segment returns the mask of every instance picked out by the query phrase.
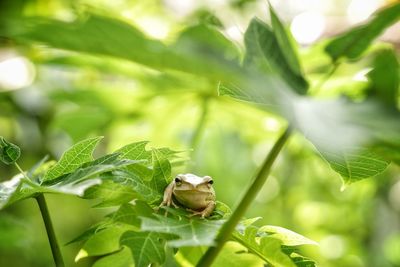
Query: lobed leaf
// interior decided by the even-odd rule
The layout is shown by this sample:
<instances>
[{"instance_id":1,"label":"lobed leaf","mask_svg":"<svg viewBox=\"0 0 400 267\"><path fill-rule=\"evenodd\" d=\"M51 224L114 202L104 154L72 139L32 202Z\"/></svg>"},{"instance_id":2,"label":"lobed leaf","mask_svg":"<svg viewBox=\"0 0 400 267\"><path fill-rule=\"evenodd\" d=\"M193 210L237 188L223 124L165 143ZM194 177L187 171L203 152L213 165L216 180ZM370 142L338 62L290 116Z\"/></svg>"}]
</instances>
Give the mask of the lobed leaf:
<instances>
[{"instance_id":1,"label":"lobed leaf","mask_svg":"<svg viewBox=\"0 0 400 267\"><path fill-rule=\"evenodd\" d=\"M120 250L120 238L126 231L130 230L130 227L126 225L120 225L114 224L111 226L96 232L86 241L80 250L75 258L75 262L76 262L85 257L98 256L116 252Z\"/></svg>"},{"instance_id":2,"label":"lobed leaf","mask_svg":"<svg viewBox=\"0 0 400 267\"><path fill-rule=\"evenodd\" d=\"M103 137L93 137L95 138L90 138L79 142L73 146L64 153L59 161L51 168L47 171L43 178L43 181L46 181L54 179L64 174L69 173L75 170L84 163L92 160L92 154L95 148L98 143Z\"/></svg>"},{"instance_id":3,"label":"lobed leaf","mask_svg":"<svg viewBox=\"0 0 400 267\"><path fill-rule=\"evenodd\" d=\"M292 252L296 251L295 247L302 245L316 245L317 243L294 232L281 227L271 226L264 226L259 228L248 224L254 221L246 222L246 228L240 232L238 231L234 232L233 236L234 240L245 246L249 252L258 256L267 263L273 266L284 267L291 267L300 266L309 259L301 261L302 256L296 254L295 256ZM315 265L307 265L311 267ZM313 263L311 260L309 263Z\"/></svg>"},{"instance_id":4,"label":"lobed leaf","mask_svg":"<svg viewBox=\"0 0 400 267\"><path fill-rule=\"evenodd\" d=\"M38 194L43 193L49 193L68 194L82 196L87 189L93 186L100 184L102 181L99 177L104 173L110 172L114 170L128 166L137 162L133 161L127 160L122 160L114 157L107 157L109 160L113 158L113 161L104 161L105 157L82 166L71 173L62 175L51 180L46 180L39 184L39 179L35 180L29 180L20 175L18 175L6 182L0 183L0 209L1 209L16 202L27 198L34 197ZM46 163L41 161L44 166ZM108 164L99 164L102 162ZM37 169L41 169L40 165Z\"/></svg>"},{"instance_id":5,"label":"lobed leaf","mask_svg":"<svg viewBox=\"0 0 400 267\"><path fill-rule=\"evenodd\" d=\"M294 44L293 38L290 34L290 31L287 31L277 15L271 4L269 6L269 11L271 19L272 26L277 42L279 46L283 52L283 56L288 64L288 65L293 72L294 73L301 76L303 75Z\"/></svg>"},{"instance_id":6,"label":"lobed leaf","mask_svg":"<svg viewBox=\"0 0 400 267\"><path fill-rule=\"evenodd\" d=\"M300 72L299 66L297 62L293 48L285 41L289 38L284 34L282 26L277 20L277 18L273 20L276 28L272 29L269 25L256 18L253 18L250 23L245 33L244 38L246 53L244 61L245 67L255 68L262 73L270 74L275 72L295 91L300 94L304 94L307 92L308 84ZM289 57L290 62L286 61ZM277 30L278 34L273 31ZM289 51L284 50L290 48Z\"/></svg>"},{"instance_id":7,"label":"lobed leaf","mask_svg":"<svg viewBox=\"0 0 400 267\"><path fill-rule=\"evenodd\" d=\"M116 267L135 267L133 259L132 254L128 247L123 247L122 249L116 252L101 258L94 263L93 267L107 267L111 266Z\"/></svg>"},{"instance_id":8,"label":"lobed leaf","mask_svg":"<svg viewBox=\"0 0 400 267\"><path fill-rule=\"evenodd\" d=\"M261 227L257 230L261 233L265 233L274 238L281 240L283 245L288 246L312 245L317 245L319 244L314 241L309 239L299 234L285 228L277 226L266 225Z\"/></svg>"},{"instance_id":9,"label":"lobed leaf","mask_svg":"<svg viewBox=\"0 0 400 267\"><path fill-rule=\"evenodd\" d=\"M212 220L193 218L189 218L186 216L172 217L168 217L157 215L155 219L149 218L142 218L142 223L141 227L142 231L147 231L170 234L177 236L178 237L168 241L167 244L172 247L197 246L212 246L217 232L224 222L223 220Z\"/></svg>"},{"instance_id":10,"label":"lobed leaf","mask_svg":"<svg viewBox=\"0 0 400 267\"><path fill-rule=\"evenodd\" d=\"M162 265L165 260L165 247L161 240L160 242L160 237L158 233L150 232L138 232L128 231L123 234L120 239L120 244L129 248L133 256L135 262L135 266L149 266L149 264L158 264Z\"/></svg>"},{"instance_id":11,"label":"lobed leaf","mask_svg":"<svg viewBox=\"0 0 400 267\"><path fill-rule=\"evenodd\" d=\"M378 154L377 154L369 149L363 148L349 148L348 150L333 152L319 150L323 158L327 160L332 169L339 173L343 178L345 183L350 183L355 182L359 180L372 177L378 175L386 169L390 162Z\"/></svg>"},{"instance_id":12,"label":"lobed leaf","mask_svg":"<svg viewBox=\"0 0 400 267\"><path fill-rule=\"evenodd\" d=\"M115 153L118 153L120 158L124 158L134 160L142 159L146 160L150 160L151 158L151 151L147 151L145 147L150 142L146 141L140 141L142 142L137 142L126 145L116 151Z\"/></svg>"},{"instance_id":13,"label":"lobed leaf","mask_svg":"<svg viewBox=\"0 0 400 267\"><path fill-rule=\"evenodd\" d=\"M240 243L246 247L250 252L257 255L267 263L273 266L282 267L294 267L296 266L290 258L290 257L283 252L281 248L282 242L278 239L271 237L266 236L258 238L258 228L252 226L248 226L245 230L243 234L236 232L233 235L234 240Z\"/></svg>"},{"instance_id":14,"label":"lobed leaf","mask_svg":"<svg viewBox=\"0 0 400 267\"><path fill-rule=\"evenodd\" d=\"M394 108L397 108L398 98L398 93L400 81L400 66L396 55L393 49L384 49L377 52L374 58L372 66L373 68L368 74L367 76L371 83L369 87L369 93L371 97L377 98L385 104Z\"/></svg>"},{"instance_id":15,"label":"lobed leaf","mask_svg":"<svg viewBox=\"0 0 400 267\"><path fill-rule=\"evenodd\" d=\"M249 267L255 267L264 266L264 262L260 258L253 254L247 252L247 248L239 243L231 241L228 241L224 246L212 266L218 267L219 266L242 267L244 266Z\"/></svg>"},{"instance_id":16,"label":"lobed leaf","mask_svg":"<svg viewBox=\"0 0 400 267\"><path fill-rule=\"evenodd\" d=\"M100 199L101 201L93 207L99 208L116 206L129 202L138 196L132 187L127 185L123 183L120 183L113 181L115 177L111 174L107 174L101 176L102 183L89 188L85 192L83 198L88 199Z\"/></svg>"},{"instance_id":17,"label":"lobed leaf","mask_svg":"<svg viewBox=\"0 0 400 267\"><path fill-rule=\"evenodd\" d=\"M400 3L396 3L377 12L373 18L367 23L351 29L330 41L325 48L325 50L332 59L333 61L337 61L339 58L356 59L366 50L373 41L376 38L388 27L400 19Z\"/></svg>"},{"instance_id":18,"label":"lobed leaf","mask_svg":"<svg viewBox=\"0 0 400 267\"><path fill-rule=\"evenodd\" d=\"M237 61L221 56L225 54L235 56L237 51L233 52L231 43L220 33L212 28L205 25L200 25L183 33L176 43L171 48L156 40L150 39L132 25L122 21L93 14L86 14L85 18L80 18L72 22L65 22L44 18L26 18L22 21L14 21L20 30L13 33L13 37L20 40L29 40L44 43L52 47L79 52L98 54L125 59L159 70L171 69L204 76L212 79L229 78L233 71L237 70L239 66ZM49 31L57 34L49 35ZM225 52L221 54L221 47Z\"/></svg>"}]
</instances>

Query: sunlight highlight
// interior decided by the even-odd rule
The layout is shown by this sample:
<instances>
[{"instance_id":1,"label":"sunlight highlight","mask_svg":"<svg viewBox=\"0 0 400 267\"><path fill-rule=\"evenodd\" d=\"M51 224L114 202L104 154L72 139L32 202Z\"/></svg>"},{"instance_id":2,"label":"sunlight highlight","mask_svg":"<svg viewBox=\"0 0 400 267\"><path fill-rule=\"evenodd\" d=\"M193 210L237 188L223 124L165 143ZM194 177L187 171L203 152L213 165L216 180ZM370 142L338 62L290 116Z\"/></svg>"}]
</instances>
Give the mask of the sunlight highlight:
<instances>
[{"instance_id":1,"label":"sunlight highlight","mask_svg":"<svg viewBox=\"0 0 400 267\"><path fill-rule=\"evenodd\" d=\"M23 57L19 56L15 57L9 58L0 62L0 90L2 89L9 90L13 90L29 86L33 82L35 75L35 70L33 65L30 61Z\"/></svg>"},{"instance_id":2,"label":"sunlight highlight","mask_svg":"<svg viewBox=\"0 0 400 267\"><path fill-rule=\"evenodd\" d=\"M352 80L357 81L364 82L368 82L367 74L373 69L371 68L365 68L355 74L352 78Z\"/></svg>"},{"instance_id":3,"label":"sunlight highlight","mask_svg":"<svg viewBox=\"0 0 400 267\"><path fill-rule=\"evenodd\" d=\"M361 0L352 0L350 4L347 9L347 17L350 23L355 24L363 21L367 19L383 4L383 0L367 0L369 1Z\"/></svg>"},{"instance_id":4,"label":"sunlight highlight","mask_svg":"<svg viewBox=\"0 0 400 267\"><path fill-rule=\"evenodd\" d=\"M81 259L87 257L89 255L87 251L83 249L81 249L78 253L75 258L75 262L77 262Z\"/></svg>"},{"instance_id":5,"label":"sunlight highlight","mask_svg":"<svg viewBox=\"0 0 400 267\"><path fill-rule=\"evenodd\" d=\"M291 24L291 31L294 37L298 43L305 45L310 44L314 42L323 34L325 27L325 17L321 13L313 11L308 11L300 14L296 16L293 20Z\"/></svg>"},{"instance_id":6,"label":"sunlight highlight","mask_svg":"<svg viewBox=\"0 0 400 267\"><path fill-rule=\"evenodd\" d=\"M321 254L327 258L331 259L335 259L339 258L343 256L345 252L345 243L342 237L335 235L330 235L320 241L320 248Z\"/></svg>"},{"instance_id":7,"label":"sunlight highlight","mask_svg":"<svg viewBox=\"0 0 400 267\"><path fill-rule=\"evenodd\" d=\"M165 39L168 35L170 30L169 27L166 22L156 18L152 17L144 17L146 18L141 18L136 21L136 22L145 33L151 37L158 39Z\"/></svg>"}]
</instances>

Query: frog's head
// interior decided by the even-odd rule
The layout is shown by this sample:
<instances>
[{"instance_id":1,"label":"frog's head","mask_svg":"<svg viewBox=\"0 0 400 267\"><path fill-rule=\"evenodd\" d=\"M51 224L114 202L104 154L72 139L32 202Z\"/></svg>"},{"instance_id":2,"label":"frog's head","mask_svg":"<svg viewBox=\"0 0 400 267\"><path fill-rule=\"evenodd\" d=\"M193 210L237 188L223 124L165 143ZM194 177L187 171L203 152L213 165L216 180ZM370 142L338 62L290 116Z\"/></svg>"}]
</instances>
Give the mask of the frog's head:
<instances>
[{"instance_id":1,"label":"frog's head","mask_svg":"<svg viewBox=\"0 0 400 267\"><path fill-rule=\"evenodd\" d=\"M209 176L200 177L193 174L179 174L175 177L174 181L175 185L175 191L194 191L205 192L209 192L212 190L212 186L213 182L212 178Z\"/></svg>"}]
</instances>

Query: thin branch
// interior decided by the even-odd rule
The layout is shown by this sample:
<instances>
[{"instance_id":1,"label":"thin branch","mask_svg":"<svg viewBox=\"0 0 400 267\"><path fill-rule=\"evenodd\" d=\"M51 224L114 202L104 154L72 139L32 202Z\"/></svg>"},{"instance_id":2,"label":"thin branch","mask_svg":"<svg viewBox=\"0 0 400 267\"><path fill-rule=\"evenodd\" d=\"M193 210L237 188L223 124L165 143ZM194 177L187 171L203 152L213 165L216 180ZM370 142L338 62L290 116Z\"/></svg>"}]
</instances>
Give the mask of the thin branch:
<instances>
[{"instance_id":1,"label":"thin branch","mask_svg":"<svg viewBox=\"0 0 400 267\"><path fill-rule=\"evenodd\" d=\"M279 138L274 145L271 150L268 154L263 164L238 205L226 223L222 227L216 239L216 246L210 247L208 249L198 263L196 267L206 267L210 266L217 256L225 244L229 239L236 226L239 222L255 198L257 194L261 189L267 179L272 167L272 166L284 145L288 139L291 133L291 129L292 128L288 127Z\"/></svg>"},{"instance_id":2,"label":"thin branch","mask_svg":"<svg viewBox=\"0 0 400 267\"><path fill-rule=\"evenodd\" d=\"M56 267L64 267L65 265L62 257L61 250L58 244L55 233L47 206L45 199L43 194L39 194L36 198L38 204L40 209L45 226L48 238L51 248L53 256L54 261L56 265Z\"/></svg>"},{"instance_id":3,"label":"thin branch","mask_svg":"<svg viewBox=\"0 0 400 267\"><path fill-rule=\"evenodd\" d=\"M325 84L331 77L336 71L340 65L340 62L336 61L334 62L333 62L331 70L322 77L317 83L310 91L311 93L316 94L320 91Z\"/></svg>"}]
</instances>

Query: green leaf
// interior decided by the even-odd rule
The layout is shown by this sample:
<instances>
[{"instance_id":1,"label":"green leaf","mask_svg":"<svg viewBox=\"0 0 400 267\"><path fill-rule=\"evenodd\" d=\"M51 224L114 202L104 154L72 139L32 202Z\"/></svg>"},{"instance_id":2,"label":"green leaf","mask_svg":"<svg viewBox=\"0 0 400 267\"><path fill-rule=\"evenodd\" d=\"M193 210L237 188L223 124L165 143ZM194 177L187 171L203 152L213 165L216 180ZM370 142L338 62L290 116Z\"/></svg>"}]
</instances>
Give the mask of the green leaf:
<instances>
[{"instance_id":1,"label":"green leaf","mask_svg":"<svg viewBox=\"0 0 400 267\"><path fill-rule=\"evenodd\" d=\"M366 50L373 41L376 38L388 27L400 19L400 3L396 3L388 7L377 12L373 18L368 22L362 25L353 28L337 37L328 43L325 49L334 62L335 61L342 57L350 59L356 59Z\"/></svg>"},{"instance_id":2,"label":"green leaf","mask_svg":"<svg viewBox=\"0 0 400 267\"><path fill-rule=\"evenodd\" d=\"M113 181L122 184L129 185L137 193L137 197L151 204L159 204L162 198L165 189L171 180L171 166L167 158L170 154L168 149L153 149L151 152L152 169L142 164L136 164L124 169L117 170L112 173ZM140 154L144 157L148 157L147 152ZM133 156L133 158L137 158L137 156Z\"/></svg>"},{"instance_id":3,"label":"green leaf","mask_svg":"<svg viewBox=\"0 0 400 267\"><path fill-rule=\"evenodd\" d=\"M162 152L156 149L153 149L152 152L153 170L152 181L154 181L154 184L159 192L163 192L166 186L170 183L172 179L171 174L171 166L169 161Z\"/></svg>"},{"instance_id":4,"label":"green leaf","mask_svg":"<svg viewBox=\"0 0 400 267\"><path fill-rule=\"evenodd\" d=\"M371 82L369 89L370 96L375 97L379 99L385 104L392 107L397 108L398 98L398 92L400 81L400 66L396 55L393 49L384 49L377 52L372 65L373 69L368 73L368 77Z\"/></svg>"},{"instance_id":5,"label":"green leaf","mask_svg":"<svg viewBox=\"0 0 400 267\"><path fill-rule=\"evenodd\" d=\"M237 61L228 60L218 54L216 48L220 48L223 35L207 26L201 26L194 32L184 32L183 36L173 45L181 49L170 48L159 41L150 39L137 29L131 25L122 21L93 14L85 14L84 18L80 18L73 22L65 22L43 18L27 18L23 21L14 21L20 30L13 33L13 38L41 42L53 47L67 50L111 56L129 60L160 70L171 69L204 76L214 79L229 78L232 71L236 71L239 66ZM233 49L229 46L224 54L230 55ZM47 34L53 32L57 34Z\"/></svg>"},{"instance_id":6,"label":"green leaf","mask_svg":"<svg viewBox=\"0 0 400 267\"><path fill-rule=\"evenodd\" d=\"M92 162L99 163L103 162L109 164L99 164L95 165L91 164L87 164L75 170L74 172L57 177L51 180L48 180L41 183L24 178L22 175L18 175L6 182L0 183L0 209L12 204L13 203L27 198L34 197L40 193L51 193L68 194L82 196L87 189L93 186L100 184L102 180L98 178L105 172L110 172L114 170L134 164L135 161L116 159L115 156L113 162L105 161L106 156L100 159Z\"/></svg>"},{"instance_id":7,"label":"green leaf","mask_svg":"<svg viewBox=\"0 0 400 267\"><path fill-rule=\"evenodd\" d=\"M290 31L287 31L282 23L271 5L269 5L269 10L271 18L272 27L278 44L281 49L283 55L291 70L296 74L301 76L303 75L296 51L294 46L294 42L292 36L290 35Z\"/></svg>"},{"instance_id":8,"label":"green leaf","mask_svg":"<svg viewBox=\"0 0 400 267\"><path fill-rule=\"evenodd\" d=\"M0 161L8 165L16 162L20 156L21 152L19 147L14 144L9 142L2 137L0 135Z\"/></svg>"},{"instance_id":9,"label":"green leaf","mask_svg":"<svg viewBox=\"0 0 400 267\"><path fill-rule=\"evenodd\" d=\"M264 265L262 260L258 257L253 254L247 252L247 248L244 246L236 242L230 241L226 243L218 256L212 266L217 267L221 266L240 267L246 266L247 267L258 267Z\"/></svg>"},{"instance_id":10,"label":"green leaf","mask_svg":"<svg viewBox=\"0 0 400 267\"><path fill-rule=\"evenodd\" d=\"M300 262L298 258L301 255L296 255L296 259L292 257L292 252L295 251L297 246L306 245L316 245L317 243L294 232L284 228L275 226L264 226L259 228L249 224L256 220L245 222L246 228L243 230L234 232L233 236L234 240L245 246L249 252L253 253L265 261L273 266L291 267L295 267L296 265L295 261Z\"/></svg>"},{"instance_id":11,"label":"green leaf","mask_svg":"<svg viewBox=\"0 0 400 267\"><path fill-rule=\"evenodd\" d=\"M283 245L288 246L312 245L317 245L319 244L314 241L309 239L299 234L285 228L277 226L266 225L259 228L259 233L265 233L274 238L281 240Z\"/></svg>"},{"instance_id":12,"label":"green leaf","mask_svg":"<svg viewBox=\"0 0 400 267\"><path fill-rule=\"evenodd\" d=\"M87 240L82 247L78 253L75 259L76 262L85 257L98 256L107 254L115 252L120 250L121 246L120 245L120 238L124 233L130 229L130 227L122 224L120 225L115 224L110 227L98 231Z\"/></svg>"},{"instance_id":13,"label":"green leaf","mask_svg":"<svg viewBox=\"0 0 400 267\"><path fill-rule=\"evenodd\" d=\"M347 184L358 181L362 179L369 178L378 175L386 169L390 162L384 158L370 150L365 148L349 148L348 150L340 151L325 151L321 149L319 150L323 158L327 160L332 169L339 173Z\"/></svg>"},{"instance_id":14,"label":"green leaf","mask_svg":"<svg viewBox=\"0 0 400 267\"><path fill-rule=\"evenodd\" d=\"M315 261L311 260L308 258L302 256L294 252L290 252L290 254L291 258L296 265L298 267L315 267L317 266Z\"/></svg>"},{"instance_id":15,"label":"green leaf","mask_svg":"<svg viewBox=\"0 0 400 267\"><path fill-rule=\"evenodd\" d=\"M220 32L215 28L210 25L200 24L185 29L180 35L177 41L171 48L177 51L180 51L180 53L197 60L202 60L198 56L207 58L216 64L220 61L234 62L238 62L240 55L237 47Z\"/></svg>"},{"instance_id":16,"label":"green leaf","mask_svg":"<svg viewBox=\"0 0 400 267\"><path fill-rule=\"evenodd\" d=\"M42 18L36 18L36 21L30 20L26 21L30 28L25 28L26 32L22 33L21 37L42 42L58 48L76 51L108 55L127 59L157 68L162 68L164 64L164 60L168 53L165 46L159 41L149 39L141 32L132 26L122 21L117 20L92 14L87 14L86 18L81 18L71 23ZM58 34L49 35L48 32L54 32Z\"/></svg>"},{"instance_id":17,"label":"green leaf","mask_svg":"<svg viewBox=\"0 0 400 267\"><path fill-rule=\"evenodd\" d=\"M140 217L151 217L153 213L153 210L147 203L137 200L133 203L135 204L126 203L122 205L114 212L108 214L104 220L98 223L91 227L75 238L67 243L68 244L87 240L99 232L106 229L111 228L115 228L120 229L126 227L126 231L131 230L138 231L140 228ZM120 230L115 232L120 236Z\"/></svg>"},{"instance_id":18,"label":"green leaf","mask_svg":"<svg viewBox=\"0 0 400 267\"><path fill-rule=\"evenodd\" d=\"M176 157L176 154L180 153L180 151L175 151L168 148L161 148L149 150L146 150L146 147L149 142L147 141L139 141L141 142L136 142L126 145L119 149L114 152L118 153L120 158L123 158L133 160L140 160L147 161L148 164L152 164L154 158L153 153L154 155L153 151L157 151L158 157L161 157L167 159L172 159Z\"/></svg>"},{"instance_id":19,"label":"green leaf","mask_svg":"<svg viewBox=\"0 0 400 267\"><path fill-rule=\"evenodd\" d=\"M296 266L290 258L290 257L283 252L281 247L282 245L282 241L271 237L265 236L258 239L257 236L257 229L250 226L245 231L244 235L234 234L234 239L249 249L249 251L257 255L266 262L273 266L282 267L294 267Z\"/></svg>"},{"instance_id":20,"label":"green leaf","mask_svg":"<svg viewBox=\"0 0 400 267\"><path fill-rule=\"evenodd\" d=\"M162 195L161 188L159 188L156 181L151 180L152 171L148 167L138 165L124 170L118 170L114 171L112 175L116 178L114 179L118 181L122 184L125 184L129 186L137 193L137 197L151 204L157 204L161 201ZM144 172L147 172L146 176L139 175ZM150 177L150 181L148 178L145 177Z\"/></svg>"},{"instance_id":21,"label":"green leaf","mask_svg":"<svg viewBox=\"0 0 400 267\"><path fill-rule=\"evenodd\" d=\"M147 217L151 218L153 215L153 209L145 202L138 200L136 200L134 204L130 204L128 203L121 205L117 211L109 215L113 222L124 223L136 227L135 231L140 229L141 221L139 217Z\"/></svg>"},{"instance_id":22,"label":"green leaf","mask_svg":"<svg viewBox=\"0 0 400 267\"><path fill-rule=\"evenodd\" d=\"M107 207L116 206L125 203L127 203L134 199L137 195L133 188L134 187L129 186L113 181L115 175L109 174L111 175L102 175L102 183L89 188L86 190L83 198L88 199L101 199L100 203L96 204L94 207L98 208L103 207Z\"/></svg>"},{"instance_id":23,"label":"green leaf","mask_svg":"<svg viewBox=\"0 0 400 267\"><path fill-rule=\"evenodd\" d=\"M308 84L304 77L299 72L299 67L293 62L297 61L293 49L287 52L287 51L283 49L288 49L288 45L281 47L279 42L285 43L284 38L285 39L283 31L280 26L276 26L277 35L276 35L271 27L257 18L253 18L250 23L244 35L244 39L246 50L246 54L244 62L245 66L255 68L263 73L271 73L276 72L295 91L300 94L304 94L307 92ZM282 25L275 20L275 25ZM290 58L290 63L287 61L287 57ZM286 53L291 54L290 56L284 54ZM280 40L278 40L278 35Z\"/></svg>"},{"instance_id":24,"label":"green leaf","mask_svg":"<svg viewBox=\"0 0 400 267\"><path fill-rule=\"evenodd\" d=\"M110 255L103 257L95 262L93 266L94 267L111 267L109 266L118 267L135 267L132 255L128 247L123 247L121 250L114 253Z\"/></svg>"},{"instance_id":25,"label":"green leaf","mask_svg":"<svg viewBox=\"0 0 400 267\"><path fill-rule=\"evenodd\" d=\"M290 258L283 252L281 246L283 242L275 238L265 236L260 238L258 238L257 234L258 232L256 227L250 226L245 229L243 235L238 233L234 233L234 239L243 245L252 253L257 255L267 263L277 267L294 267L296 266Z\"/></svg>"},{"instance_id":26,"label":"green leaf","mask_svg":"<svg viewBox=\"0 0 400 267\"><path fill-rule=\"evenodd\" d=\"M142 159L149 160L151 159L151 151L148 151L145 149L146 145L150 142L146 141L140 141L142 142L137 142L129 144L114 152L119 153L120 157L120 158L124 158L134 160Z\"/></svg>"},{"instance_id":27,"label":"green leaf","mask_svg":"<svg viewBox=\"0 0 400 267\"><path fill-rule=\"evenodd\" d=\"M142 218L141 230L146 231L176 235L176 239L169 240L167 244L172 247L197 246L210 246L214 244L214 240L217 232L223 223L223 220L211 220L195 218L189 218L185 215L176 217L167 217L159 215L156 215L156 219L146 218Z\"/></svg>"},{"instance_id":28,"label":"green leaf","mask_svg":"<svg viewBox=\"0 0 400 267\"><path fill-rule=\"evenodd\" d=\"M155 264L157 263L161 265L165 262L165 245L160 240L160 236L158 233L150 232L140 232L128 231L123 234L120 239L121 245L127 246L131 251L135 262L135 266L139 267L143 266L148 266L152 263Z\"/></svg>"},{"instance_id":29,"label":"green leaf","mask_svg":"<svg viewBox=\"0 0 400 267\"><path fill-rule=\"evenodd\" d=\"M94 138L90 138L79 142L73 146L64 153L59 161L53 167L48 170L43 178L43 181L46 181L54 179L64 174L72 172L84 163L92 160L92 154L95 148L98 143L103 137L96 137Z\"/></svg>"}]
</instances>

